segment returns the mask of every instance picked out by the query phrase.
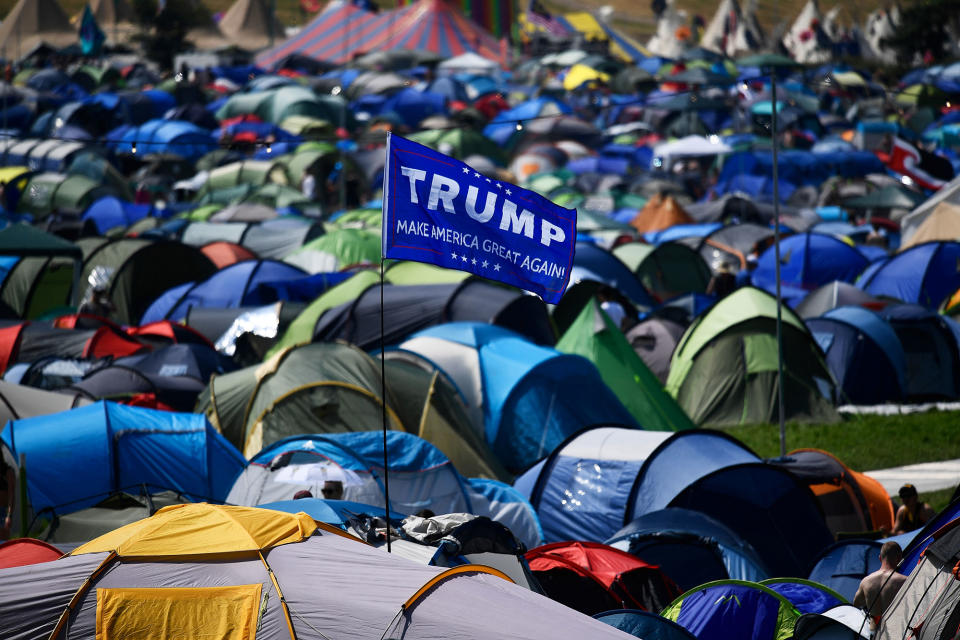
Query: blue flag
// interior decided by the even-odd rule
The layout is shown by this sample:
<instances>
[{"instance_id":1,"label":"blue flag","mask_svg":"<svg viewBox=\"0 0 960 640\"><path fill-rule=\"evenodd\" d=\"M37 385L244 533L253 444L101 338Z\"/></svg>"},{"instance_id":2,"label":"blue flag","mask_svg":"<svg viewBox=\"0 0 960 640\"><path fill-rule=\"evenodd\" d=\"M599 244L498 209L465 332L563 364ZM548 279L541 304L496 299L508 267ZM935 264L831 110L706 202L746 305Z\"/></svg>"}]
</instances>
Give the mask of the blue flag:
<instances>
[{"instance_id":1,"label":"blue flag","mask_svg":"<svg viewBox=\"0 0 960 640\"><path fill-rule=\"evenodd\" d=\"M105 36L103 32L99 27L88 3L85 7L80 25L79 36L83 55L98 55L105 40Z\"/></svg>"},{"instance_id":2,"label":"blue flag","mask_svg":"<svg viewBox=\"0 0 960 640\"><path fill-rule=\"evenodd\" d=\"M557 303L568 286L576 238L576 211L559 206L536 193L483 175L460 161L398 136L389 135L387 142L383 195L382 253L384 257L417 261L464 271L519 287L538 294L548 303Z\"/></svg>"}]
</instances>

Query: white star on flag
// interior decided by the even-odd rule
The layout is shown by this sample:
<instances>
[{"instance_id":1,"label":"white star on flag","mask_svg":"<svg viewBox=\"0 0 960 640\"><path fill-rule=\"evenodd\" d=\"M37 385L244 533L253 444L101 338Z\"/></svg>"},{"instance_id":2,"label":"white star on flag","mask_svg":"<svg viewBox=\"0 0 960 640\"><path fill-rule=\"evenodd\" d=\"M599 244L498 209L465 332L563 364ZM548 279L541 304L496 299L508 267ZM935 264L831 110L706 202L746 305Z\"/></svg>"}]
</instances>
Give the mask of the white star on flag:
<instances>
[{"instance_id":1,"label":"white star on flag","mask_svg":"<svg viewBox=\"0 0 960 640\"><path fill-rule=\"evenodd\" d=\"M493 181L489 178L485 178L486 180L486 182L490 183Z\"/></svg>"},{"instance_id":2,"label":"white star on flag","mask_svg":"<svg viewBox=\"0 0 960 640\"><path fill-rule=\"evenodd\" d=\"M469 167L463 167L462 171L464 172L462 173L468 174L470 171Z\"/></svg>"},{"instance_id":3,"label":"white star on flag","mask_svg":"<svg viewBox=\"0 0 960 640\"><path fill-rule=\"evenodd\" d=\"M458 256L455 252L450 255L452 255L452 259L455 260L459 257Z\"/></svg>"},{"instance_id":4,"label":"white star on flag","mask_svg":"<svg viewBox=\"0 0 960 640\"><path fill-rule=\"evenodd\" d=\"M472 265L476 266L477 262L476 258L472 258L471 261Z\"/></svg>"},{"instance_id":5,"label":"white star on flag","mask_svg":"<svg viewBox=\"0 0 960 640\"><path fill-rule=\"evenodd\" d=\"M474 177L479 178L480 176L481 175L477 172L474 172Z\"/></svg>"},{"instance_id":6,"label":"white star on flag","mask_svg":"<svg viewBox=\"0 0 960 640\"><path fill-rule=\"evenodd\" d=\"M497 183L496 186L498 189L502 189L503 187L504 186L500 183Z\"/></svg>"},{"instance_id":7,"label":"white star on flag","mask_svg":"<svg viewBox=\"0 0 960 640\"><path fill-rule=\"evenodd\" d=\"M464 254L463 256L462 254L461 259L463 262L467 262L467 258Z\"/></svg>"},{"instance_id":8,"label":"white star on flag","mask_svg":"<svg viewBox=\"0 0 960 640\"><path fill-rule=\"evenodd\" d=\"M499 271L500 269L500 265L495 263L494 268L495 271Z\"/></svg>"},{"instance_id":9,"label":"white star on flag","mask_svg":"<svg viewBox=\"0 0 960 640\"><path fill-rule=\"evenodd\" d=\"M482 267L485 268L487 268L489 264L488 261L484 260L482 263Z\"/></svg>"},{"instance_id":10,"label":"white star on flag","mask_svg":"<svg viewBox=\"0 0 960 640\"><path fill-rule=\"evenodd\" d=\"M510 194L512 193L510 189L506 189L505 193L508 195L512 195Z\"/></svg>"}]
</instances>

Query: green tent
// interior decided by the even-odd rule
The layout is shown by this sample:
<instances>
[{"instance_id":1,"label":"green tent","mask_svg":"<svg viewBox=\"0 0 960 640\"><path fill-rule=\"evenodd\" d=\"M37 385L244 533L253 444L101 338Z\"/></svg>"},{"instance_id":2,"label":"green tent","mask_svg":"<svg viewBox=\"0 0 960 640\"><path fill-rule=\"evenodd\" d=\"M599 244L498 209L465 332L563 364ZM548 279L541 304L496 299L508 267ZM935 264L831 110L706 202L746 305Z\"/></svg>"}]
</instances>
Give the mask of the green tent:
<instances>
[{"instance_id":1,"label":"green tent","mask_svg":"<svg viewBox=\"0 0 960 640\"><path fill-rule=\"evenodd\" d=\"M292 187L274 183L266 183L247 195L241 202L261 204L276 209L291 207L295 208L302 212L306 212L319 209L319 206L298 190Z\"/></svg>"},{"instance_id":2,"label":"green tent","mask_svg":"<svg viewBox=\"0 0 960 640\"><path fill-rule=\"evenodd\" d=\"M69 175L53 173L41 173L31 177L18 204L17 212L31 214L37 219L45 217L56 210L82 211L99 198L110 195L122 198L123 194L111 187L103 185L84 175L77 174Z\"/></svg>"},{"instance_id":3,"label":"green tent","mask_svg":"<svg viewBox=\"0 0 960 640\"><path fill-rule=\"evenodd\" d=\"M285 165L279 161L259 160L246 160L221 166L212 170L208 180L198 195L208 192L241 185L260 186L271 182L283 185L289 184Z\"/></svg>"},{"instance_id":4,"label":"green tent","mask_svg":"<svg viewBox=\"0 0 960 640\"><path fill-rule=\"evenodd\" d=\"M16 261L13 265L7 267L7 273L0 285L0 301L6 308L7 312L25 319L35 319L50 311L75 303L79 294L78 279L80 274L83 255L80 247L68 241L25 224L16 224L0 231L0 255Z\"/></svg>"},{"instance_id":5,"label":"green tent","mask_svg":"<svg viewBox=\"0 0 960 640\"><path fill-rule=\"evenodd\" d=\"M674 352L666 387L697 425L775 423L778 418L778 359L775 321L778 304L773 296L755 287L742 287L718 302L696 319L684 333ZM785 420L825 423L840 421L832 401L836 396L836 387L820 349L801 319L789 307L782 305L784 395Z\"/></svg>"},{"instance_id":6,"label":"green tent","mask_svg":"<svg viewBox=\"0 0 960 640\"><path fill-rule=\"evenodd\" d=\"M592 299L583 309L575 321L557 343L556 347L560 352L584 356L595 364L605 382L642 427L649 430L672 431L694 428L694 424L669 394L665 392L659 381L635 352L621 331L615 327L607 314L601 310L596 300Z\"/></svg>"},{"instance_id":7,"label":"green tent","mask_svg":"<svg viewBox=\"0 0 960 640\"><path fill-rule=\"evenodd\" d=\"M145 311L156 298L169 289L181 284L205 280L217 270L215 265L197 248L174 241L156 241L140 238L122 238L108 241L81 242L85 257L81 279L86 282L94 268L103 267L109 274L108 295L115 308L110 318L121 323L136 325Z\"/></svg>"},{"instance_id":8,"label":"green tent","mask_svg":"<svg viewBox=\"0 0 960 640\"><path fill-rule=\"evenodd\" d=\"M461 282L472 276L469 272L445 268L426 263L411 261L397 261L385 269L384 279L391 284L404 285L454 283Z\"/></svg>"},{"instance_id":9,"label":"green tent","mask_svg":"<svg viewBox=\"0 0 960 640\"><path fill-rule=\"evenodd\" d=\"M382 210L379 208L365 208L353 209L345 212L330 221L329 225L342 228L357 228L368 229L379 232L381 227L382 215Z\"/></svg>"},{"instance_id":10,"label":"green tent","mask_svg":"<svg viewBox=\"0 0 960 640\"><path fill-rule=\"evenodd\" d=\"M658 245L634 242L619 245L613 249L613 254L634 272L647 290L661 300L666 300L680 294L692 292L704 293L711 278L711 273L700 253L680 243L668 242Z\"/></svg>"},{"instance_id":11,"label":"green tent","mask_svg":"<svg viewBox=\"0 0 960 640\"><path fill-rule=\"evenodd\" d=\"M503 150L498 145L475 130L462 128L458 129L438 129L421 131L410 135L409 139L461 160L473 155L483 156L498 164L503 164L504 156Z\"/></svg>"},{"instance_id":12,"label":"green tent","mask_svg":"<svg viewBox=\"0 0 960 640\"><path fill-rule=\"evenodd\" d=\"M242 450L248 458L254 457L262 448L290 435L373 430L382 428L382 398L380 394L381 370L371 357L357 347L343 343L311 343L282 351L256 368L256 385L249 397L244 417ZM403 430L402 422L387 399L387 429Z\"/></svg>"},{"instance_id":13,"label":"green tent","mask_svg":"<svg viewBox=\"0 0 960 640\"><path fill-rule=\"evenodd\" d=\"M365 229L342 228L329 230L326 234L312 240L286 257L285 262L295 265L312 274L341 270L352 265L379 263L381 256L381 235Z\"/></svg>"},{"instance_id":14,"label":"green tent","mask_svg":"<svg viewBox=\"0 0 960 640\"><path fill-rule=\"evenodd\" d=\"M278 342L266 355L270 357L291 346L310 342L313 337L313 332L318 320L323 313L332 308L356 299L365 290L372 285L379 283L379 274L371 270L362 270L352 277L336 286L326 291L316 299L292 322Z\"/></svg>"}]
</instances>

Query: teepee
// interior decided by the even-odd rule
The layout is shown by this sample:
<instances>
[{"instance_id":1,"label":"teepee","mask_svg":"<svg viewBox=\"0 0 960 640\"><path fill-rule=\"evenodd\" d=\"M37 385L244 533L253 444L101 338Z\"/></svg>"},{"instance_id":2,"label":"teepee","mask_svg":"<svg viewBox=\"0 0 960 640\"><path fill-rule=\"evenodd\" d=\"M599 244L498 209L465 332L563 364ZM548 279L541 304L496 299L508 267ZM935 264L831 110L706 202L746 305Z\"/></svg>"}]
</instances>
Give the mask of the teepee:
<instances>
[{"instance_id":1,"label":"teepee","mask_svg":"<svg viewBox=\"0 0 960 640\"><path fill-rule=\"evenodd\" d=\"M275 15L271 16L270 8L266 0L236 0L220 20L219 27L223 35L234 44L244 49L253 50L265 48L271 44L271 29L275 40L282 41L285 37L283 27L277 19Z\"/></svg>"},{"instance_id":2,"label":"teepee","mask_svg":"<svg viewBox=\"0 0 960 640\"><path fill-rule=\"evenodd\" d=\"M783 44L797 62L804 64L820 64L828 62L832 59L833 52L830 46L830 40L823 28L823 17L816 0L809 0L806 4L793 24L783 38Z\"/></svg>"},{"instance_id":3,"label":"teepee","mask_svg":"<svg viewBox=\"0 0 960 640\"><path fill-rule=\"evenodd\" d=\"M762 48L764 44L764 36L755 14L755 0L751 0L746 11L742 10L737 0L723 0L710 22L707 26L701 39L701 46L705 48L730 57L735 57L755 52Z\"/></svg>"},{"instance_id":4,"label":"teepee","mask_svg":"<svg viewBox=\"0 0 960 640\"><path fill-rule=\"evenodd\" d=\"M98 24L106 36L107 40L114 43L121 42L128 42L137 29L135 14L127 0L89 0L91 11Z\"/></svg>"},{"instance_id":5,"label":"teepee","mask_svg":"<svg viewBox=\"0 0 960 640\"><path fill-rule=\"evenodd\" d=\"M897 60L897 53L891 48L883 46L882 41L895 33L899 20L899 10L895 5L891 10L877 9L868 15L865 23L860 44L863 57L879 60L887 64L895 64Z\"/></svg>"},{"instance_id":6,"label":"teepee","mask_svg":"<svg viewBox=\"0 0 960 640\"><path fill-rule=\"evenodd\" d=\"M17 59L28 53L38 45L44 43L57 48L61 48L77 42L78 38L77 30L71 25L69 19L55 0L19 0L0 26L0 56L10 59Z\"/></svg>"}]
</instances>

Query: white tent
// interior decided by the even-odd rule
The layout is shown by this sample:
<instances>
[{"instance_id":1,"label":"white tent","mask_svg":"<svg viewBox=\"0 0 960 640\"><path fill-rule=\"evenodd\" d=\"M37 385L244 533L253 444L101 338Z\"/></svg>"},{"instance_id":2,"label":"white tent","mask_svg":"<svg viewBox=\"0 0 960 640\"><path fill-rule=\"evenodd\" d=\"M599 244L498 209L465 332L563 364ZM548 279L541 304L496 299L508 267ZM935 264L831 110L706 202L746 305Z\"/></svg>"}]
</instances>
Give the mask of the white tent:
<instances>
[{"instance_id":1,"label":"white tent","mask_svg":"<svg viewBox=\"0 0 960 640\"><path fill-rule=\"evenodd\" d=\"M438 69L444 72L455 73L468 72L482 74L491 74L495 72L499 66L496 61L490 60L472 51L447 59L438 65Z\"/></svg>"},{"instance_id":2,"label":"white tent","mask_svg":"<svg viewBox=\"0 0 960 640\"><path fill-rule=\"evenodd\" d=\"M893 35L899 22L899 11L895 6L892 10L877 9L869 14L865 22L860 44L861 51L863 57L876 59L888 64L894 64L898 62L897 54L892 48L882 46L882 40ZM913 61L905 61L909 63Z\"/></svg>"},{"instance_id":3,"label":"white tent","mask_svg":"<svg viewBox=\"0 0 960 640\"><path fill-rule=\"evenodd\" d=\"M64 47L78 42L78 32L70 23L68 18L55 0L20 0L9 12L0 26L0 51L5 58L16 59L25 55L40 44L44 43L57 48Z\"/></svg>"},{"instance_id":4,"label":"white tent","mask_svg":"<svg viewBox=\"0 0 960 640\"><path fill-rule=\"evenodd\" d=\"M653 150L653 159L661 158L664 169L669 169L674 159L679 158L704 157L732 153L733 149L721 141L713 142L709 139L699 135L692 135L674 141L658 144Z\"/></svg>"}]
</instances>

